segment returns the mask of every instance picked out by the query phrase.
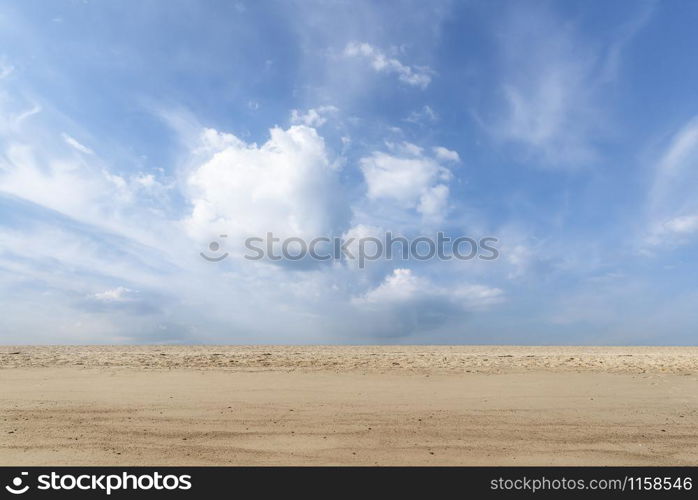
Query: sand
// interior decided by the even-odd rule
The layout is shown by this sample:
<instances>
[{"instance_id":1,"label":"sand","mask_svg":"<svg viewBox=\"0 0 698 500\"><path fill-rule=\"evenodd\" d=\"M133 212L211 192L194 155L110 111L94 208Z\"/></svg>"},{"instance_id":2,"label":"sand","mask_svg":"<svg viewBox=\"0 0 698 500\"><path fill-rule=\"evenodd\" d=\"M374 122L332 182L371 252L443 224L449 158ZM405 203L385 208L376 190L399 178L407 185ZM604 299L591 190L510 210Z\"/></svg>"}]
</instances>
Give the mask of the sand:
<instances>
[{"instance_id":1,"label":"sand","mask_svg":"<svg viewBox=\"0 0 698 500\"><path fill-rule=\"evenodd\" d=\"M0 346L0 465L425 465L698 465L698 347L363 346L359 347L297 346Z\"/></svg>"}]
</instances>

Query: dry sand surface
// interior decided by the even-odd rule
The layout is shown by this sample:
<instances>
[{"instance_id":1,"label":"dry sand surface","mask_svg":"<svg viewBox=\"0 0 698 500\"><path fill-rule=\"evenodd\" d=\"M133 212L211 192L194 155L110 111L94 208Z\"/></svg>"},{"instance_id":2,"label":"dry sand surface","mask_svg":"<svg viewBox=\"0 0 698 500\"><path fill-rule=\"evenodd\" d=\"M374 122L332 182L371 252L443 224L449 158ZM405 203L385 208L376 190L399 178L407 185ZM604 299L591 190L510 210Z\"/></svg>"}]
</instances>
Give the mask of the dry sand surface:
<instances>
[{"instance_id":1,"label":"dry sand surface","mask_svg":"<svg viewBox=\"0 0 698 500\"><path fill-rule=\"evenodd\" d=\"M362 464L599 465L698 465L698 347L533 347L477 346L332 347L326 346L0 346L0 465L55 465Z\"/></svg>"}]
</instances>

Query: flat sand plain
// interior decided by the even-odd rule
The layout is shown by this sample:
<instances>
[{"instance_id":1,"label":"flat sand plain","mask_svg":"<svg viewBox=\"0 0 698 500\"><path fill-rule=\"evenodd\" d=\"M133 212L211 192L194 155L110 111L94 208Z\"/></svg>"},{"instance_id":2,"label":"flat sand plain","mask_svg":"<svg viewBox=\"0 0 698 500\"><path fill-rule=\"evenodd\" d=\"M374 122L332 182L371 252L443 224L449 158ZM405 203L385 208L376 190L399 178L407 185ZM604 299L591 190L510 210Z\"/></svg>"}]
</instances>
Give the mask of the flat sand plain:
<instances>
[{"instance_id":1,"label":"flat sand plain","mask_svg":"<svg viewBox=\"0 0 698 500\"><path fill-rule=\"evenodd\" d=\"M354 346L0 346L0 465L474 465L698 465L698 347Z\"/></svg>"}]
</instances>

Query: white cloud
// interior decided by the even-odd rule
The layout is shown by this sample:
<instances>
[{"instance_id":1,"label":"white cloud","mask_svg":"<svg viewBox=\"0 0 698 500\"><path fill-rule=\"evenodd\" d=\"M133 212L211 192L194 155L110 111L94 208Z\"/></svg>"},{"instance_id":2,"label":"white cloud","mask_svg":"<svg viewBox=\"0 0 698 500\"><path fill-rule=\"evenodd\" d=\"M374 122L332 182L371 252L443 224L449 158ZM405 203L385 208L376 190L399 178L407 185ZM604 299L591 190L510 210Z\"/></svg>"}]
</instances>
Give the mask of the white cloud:
<instances>
[{"instance_id":1,"label":"white cloud","mask_svg":"<svg viewBox=\"0 0 698 500\"><path fill-rule=\"evenodd\" d=\"M470 310L485 309L504 300L504 291L499 288L489 287L484 285L474 284L472 285L465 285L455 288L452 293L453 299L457 301Z\"/></svg>"},{"instance_id":2,"label":"white cloud","mask_svg":"<svg viewBox=\"0 0 698 500\"><path fill-rule=\"evenodd\" d=\"M348 252L355 259L347 259L344 264L350 269L357 270L362 263L365 268L369 266L373 268L377 266L382 267L386 265L386 260L382 258L377 260L368 260L364 262L360 262L359 258L360 254L360 240L368 238L374 238L382 242L384 241L386 232L384 228L374 225L360 224L356 224L342 234L342 239ZM369 240L364 243L364 249L365 255L372 255L377 253L377 247Z\"/></svg>"},{"instance_id":3,"label":"white cloud","mask_svg":"<svg viewBox=\"0 0 698 500\"><path fill-rule=\"evenodd\" d=\"M674 233L691 234L698 231L698 215L689 215L683 216L676 217L666 222L664 226L667 230Z\"/></svg>"},{"instance_id":4,"label":"white cloud","mask_svg":"<svg viewBox=\"0 0 698 500\"><path fill-rule=\"evenodd\" d=\"M112 289L108 289L102 292L95 293L93 296L96 300L103 302L122 302L126 301L131 300L131 295L135 292L128 288L121 286Z\"/></svg>"},{"instance_id":5,"label":"white cloud","mask_svg":"<svg viewBox=\"0 0 698 500\"><path fill-rule=\"evenodd\" d=\"M11 144L6 150L3 175L0 175L0 190L28 200L80 220L97 221L101 218L99 214L105 194L111 192L112 202L126 193L119 193L119 187L108 179L105 172L85 166L57 155L46 162L42 161L42 154L29 146L21 144ZM113 181L119 177L109 174ZM110 184L114 184L117 189L110 188Z\"/></svg>"},{"instance_id":6,"label":"white cloud","mask_svg":"<svg viewBox=\"0 0 698 500\"><path fill-rule=\"evenodd\" d=\"M11 65L0 60L0 79L4 79L10 75L14 72L14 67Z\"/></svg>"},{"instance_id":7,"label":"white cloud","mask_svg":"<svg viewBox=\"0 0 698 500\"><path fill-rule=\"evenodd\" d=\"M0 133L16 134L21 131L22 124L31 117L41 112L42 108L36 104L32 104L31 107L21 110L14 111L16 110L1 109L4 108L0 103ZM2 100L0 95L0 101Z\"/></svg>"},{"instance_id":8,"label":"white cloud","mask_svg":"<svg viewBox=\"0 0 698 500\"><path fill-rule=\"evenodd\" d=\"M413 111L409 114L405 121L412 123L433 122L439 118L437 113L429 106L425 105L421 110Z\"/></svg>"},{"instance_id":9,"label":"white cloud","mask_svg":"<svg viewBox=\"0 0 698 500\"><path fill-rule=\"evenodd\" d=\"M42 108L37 102L35 96L28 96L23 93L15 88L22 85L15 85L12 81L3 81L14 73L14 67L3 60L2 56L0 56L0 130L1 138L6 140L12 137L17 137L21 132L21 126L25 120L40 112Z\"/></svg>"},{"instance_id":10,"label":"white cloud","mask_svg":"<svg viewBox=\"0 0 698 500\"><path fill-rule=\"evenodd\" d=\"M412 67L401 63L398 59L389 57L380 50L367 43L350 42L344 49L344 55L348 57L361 57L367 59L375 71L396 74L401 82L424 89L430 84L432 71L427 67Z\"/></svg>"},{"instance_id":11,"label":"white cloud","mask_svg":"<svg viewBox=\"0 0 698 500\"><path fill-rule=\"evenodd\" d=\"M656 177L650 194L652 204L657 208L669 198L674 198L675 192L685 184L685 176L698 172L698 115L690 120L673 136L668 147L661 157L656 168Z\"/></svg>"},{"instance_id":12,"label":"white cloud","mask_svg":"<svg viewBox=\"0 0 698 500\"><path fill-rule=\"evenodd\" d=\"M303 113L297 109L292 110L291 120L292 124L298 124L316 128L320 127L327 122L327 115L338 112L338 108L334 106L329 105L327 106L323 106L316 108L312 108Z\"/></svg>"},{"instance_id":13,"label":"white cloud","mask_svg":"<svg viewBox=\"0 0 698 500\"><path fill-rule=\"evenodd\" d=\"M467 310L486 308L503 300L503 290L477 284L465 285L449 288L435 285L425 278L417 276L410 269L398 268L388 275L380 285L361 296L354 298L353 303L359 306L381 306L402 305L433 300L445 301Z\"/></svg>"},{"instance_id":14,"label":"white cloud","mask_svg":"<svg viewBox=\"0 0 698 500\"><path fill-rule=\"evenodd\" d=\"M439 163L436 158L425 156L422 149L412 143L404 143L400 145L390 145L394 154L375 152L371 155L360 160L360 167L368 187L367 196L370 200L388 200L396 203L401 207L407 209L413 208L426 217L433 218L444 216L447 208L449 190L447 184L452 176L450 170Z\"/></svg>"},{"instance_id":15,"label":"white cloud","mask_svg":"<svg viewBox=\"0 0 698 500\"><path fill-rule=\"evenodd\" d=\"M507 263L511 265L512 271L508 274L508 278L515 279L524 275L527 271L535 257L534 252L527 246L520 244L516 244L505 252L505 256Z\"/></svg>"},{"instance_id":16,"label":"white cloud","mask_svg":"<svg viewBox=\"0 0 698 500\"><path fill-rule=\"evenodd\" d=\"M368 189L368 197L372 199L378 199L382 198L395 200L407 207L414 206L424 191L440 178L447 179L447 174L443 173L440 166L433 160L421 158L400 158L381 152L374 152L371 156L361 159L361 169L364 175Z\"/></svg>"},{"instance_id":17,"label":"white cloud","mask_svg":"<svg viewBox=\"0 0 698 500\"><path fill-rule=\"evenodd\" d=\"M66 144L67 144L76 150L82 153L87 154L94 154L94 152L89 148L85 146L75 139L66 133L62 133L61 136Z\"/></svg>"},{"instance_id":18,"label":"white cloud","mask_svg":"<svg viewBox=\"0 0 698 500\"><path fill-rule=\"evenodd\" d=\"M313 128L297 125L285 130L278 128L270 129L270 139L263 145L247 144L230 134L223 134L209 128L202 135L202 146L197 153L204 158L195 166L188 179L193 210L186 222L191 234L201 238L211 234L225 233L234 236L265 236L268 231L279 237L314 237L333 234L345 224L346 207L339 195L338 173L327 152L324 141Z\"/></svg>"},{"instance_id":19,"label":"white cloud","mask_svg":"<svg viewBox=\"0 0 698 500\"><path fill-rule=\"evenodd\" d=\"M473 312L487 310L504 299L502 290L481 285L461 285L449 287L435 284L425 275L418 275L408 268L393 269L380 284L360 295L355 296L352 300L354 312L352 316L365 325L364 329L372 336L422 336L428 332L436 332L450 325L457 325L460 330Z\"/></svg>"},{"instance_id":20,"label":"white cloud","mask_svg":"<svg viewBox=\"0 0 698 500\"><path fill-rule=\"evenodd\" d=\"M364 295L356 299L355 303L359 304L363 303L368 304L372 304L402 302L413 299L420 291L425 289L426 287L422 280L415 276L410 269L395 269L392 274L386 277L384 282L374 289L369 291Z\"/></svg>"},{"instance_id":21,"label":"white cloud","mask_svg":"<svg viewBox=\"0 0 698 500\"><path fill-rule=\"evenodd\" d=\"M531 83L511 84L504 89L508 109L504 120L498 124L498 135L502 138L523 145L536 156L551 164L555 164L559 162L584 163L594 158L594 152L587 140L588 127L591 121L583 115L594 110L587 93L589 86L585 82L583 63L571 60L566 62L560 62L556 68L551 62L549 67L541 70Z\"/></svg>"},{"instance_id":22,"label":"white cloud","mask_svg":"<svg viewBox=\"0 0 698 500\"><path fill-rule=\"evenodd\" d=\"M659 2L654 1L637 2L635 13L629 12L625 22L619 26L614 31L615 40L609 46L603 62L602 78L606 80L612 81L616 79L620 70L622 51L629 45L632 40L648 23L652 17Z\"/></svg>"},{"instance_id":23,"label":"white cloud","mask_svg":"<svg viewBox=\"0 0 698 500\"><path fill-rule=\"evenodd\" d=\"M42 109L40 105L34 104L32 107L18 114L14 119L17 126L27 119L36 114L40 113Z\"/></svg>"},{"instance_id":24,"label":"white cloud","mask_svg":"<svg viewBox=\"0 0 698 500\"><path fill-rule=\"evenodd\" d=\"M451 150L441 146L438 146L433 148L436 158L440 160L447 161L459 162L460 160L459 154L455 151Z\"/></svg>"},{"instance_id":25,"label":"white cloud","mask_svg":"<svg viewBox=\"0 0 698 500\"><path fill-rule=\"evenodd\" d=\"M150 188L154 187L157 183L153 174L143 174L141 173L134 178L135 183L140 185L145 188Z\"/></svg>"},{"instance_id":26,"label":"white cloud","mask_svg":"<svg viewBox=\"0 0 698 500\"><path fill-rule=\"evenodd\" d=\"M698 199L695 194L698 190L698 117L693 117L673 137L655 167L655 175L649 194L649 231L645 242L652 246L665 242L673 245L687 242L697 229Z\"/></svg>"},{"instance_id":27,"label":"white cloud","mask_svg":"<svg viewBox=\"0 0 698 500\"><path fill-rule=\"evenodd\" d=\"M167 228L167 223L160 220L156 223L152 218L157 210L161 215L169 200L168 187L161 184L156 180L138 175L127 178L112 171L95 155L90 155L89 159L79 158L61 141L42 140L48 136L52 138L54 134L37 133L32 123L32 131L19 139L8 142L0 159L0 192L12 195L104 231L120 235L147 245L159 245L158 230Z\"/></svg>"},{"instance_id":28,"label":"white cloud","mask_svg":"<svg viewBox=\"0 0 698 500\"><path fill-rule=\"evenodd\" d=\"M448 208L449 188L444 184L439 184L429 188L422 192L416 210L428 218L440 220L440 219L446 212Z\"/></svg>"}]
</instances>

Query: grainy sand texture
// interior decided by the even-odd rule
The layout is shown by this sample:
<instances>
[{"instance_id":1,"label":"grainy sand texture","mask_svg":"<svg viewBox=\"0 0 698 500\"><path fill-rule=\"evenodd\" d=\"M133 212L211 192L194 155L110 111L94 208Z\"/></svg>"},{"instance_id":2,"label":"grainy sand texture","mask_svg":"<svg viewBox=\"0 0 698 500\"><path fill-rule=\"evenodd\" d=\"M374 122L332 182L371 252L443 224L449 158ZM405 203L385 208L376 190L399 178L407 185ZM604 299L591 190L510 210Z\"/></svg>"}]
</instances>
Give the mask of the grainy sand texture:
<instances>
[{"instance_id":1,"label":"grainy sand texture","mask_svg":"<svg viewBox=\"0 0 698 500\"><path fill-rule=\"evenodd\" d=\"M0 346L0 465L333 465L470 465L698 465L698 347L349 346Z\"/></svg>"}]
</instances>

